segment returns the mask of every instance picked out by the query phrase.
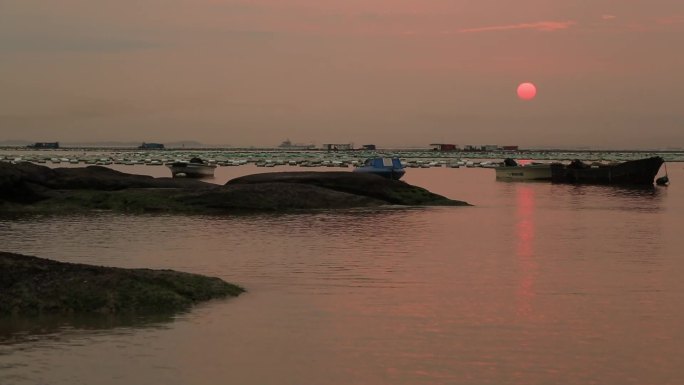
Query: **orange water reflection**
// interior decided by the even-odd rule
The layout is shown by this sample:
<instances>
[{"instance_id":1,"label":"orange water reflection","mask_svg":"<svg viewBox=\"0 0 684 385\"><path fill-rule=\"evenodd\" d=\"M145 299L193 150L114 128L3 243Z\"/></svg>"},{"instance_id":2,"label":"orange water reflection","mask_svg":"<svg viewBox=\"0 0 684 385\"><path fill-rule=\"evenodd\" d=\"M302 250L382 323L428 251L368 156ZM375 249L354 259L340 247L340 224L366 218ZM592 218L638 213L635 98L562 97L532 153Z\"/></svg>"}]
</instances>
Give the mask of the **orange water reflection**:
<instances>
[{"instance_id":1,"label":"orange water reflection","mask_svg":"<svg viewBox=\"0 0 684 385\"><path fill-rule=\"evenodd\" d=\"M0 345L0 384L146 383L183 384L412 384L680 384L684 374L681 364L684 315L683 263L684 185L675 183L665 189L622 189L594 186L496 182L491 169L453 168L409 169L405 181L471 203L474 207L397 208L258 215L195 216L119 215L104 212L87 216L39 217L0 221L0 239L5 250L80 262L125 267L167 268L215 276L247 287L248 293L234 300L204 304L160 328L90 331L53 340L53 330L26 343ZM269 169L252 166L221 167L212 183L223 183L230 178ZM129 166L133 171L156 173L169 172L165 167ZM684 166L670 167L671 180L684 180Z\"/></svg>"},{"instance_id":2,"label":"orange water reflection","mask_svg":"<svg viewBox=\"0 0 684 385\"><path fill-rule=\"evenodd\" d=\"M516 294L516 299L517 303L516 310L518 316L530 319L533 315L533 302L536 295L534 285L538 267L534 250L534 244L536 232L534 216L535 212L535 192L532 187L523 185L518 185L516 189L516 202L517 206L516 215L516 231L517 243L516 252L517 262L520 273L520 278Z\"/></svg>"}]
</instances>

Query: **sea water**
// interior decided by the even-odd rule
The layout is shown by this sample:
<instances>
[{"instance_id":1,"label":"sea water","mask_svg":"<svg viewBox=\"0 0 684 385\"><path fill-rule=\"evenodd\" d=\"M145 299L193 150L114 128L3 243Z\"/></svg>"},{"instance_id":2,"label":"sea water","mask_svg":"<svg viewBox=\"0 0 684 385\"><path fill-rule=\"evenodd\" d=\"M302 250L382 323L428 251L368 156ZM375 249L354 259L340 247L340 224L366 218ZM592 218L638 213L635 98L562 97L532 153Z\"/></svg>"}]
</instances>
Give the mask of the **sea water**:
<instances>
[{"instance_id":1,"label":"sea water","mask_svg":"<svg viewBox=\"0 0 684 385\"><path fill-rule=\"evenodd\" d=\"M72 262L132 268L172 269L215 276L247 288L247 293L232 299L210 301L176 316L112 318L84 317L0 320L0 384L212 384L584 384L681 384L684 380L684 252L684 164L669 163L671 186L634 189L605 186L582 186L521 182L497 182L492 169L468 168L408 169L404 181L474 206L461 207L356 209L302 213L206 216L97 214L0 218L0 242L2 250ZM294 170L298 168L265 169L248 166L218 168L213 184L253 172ZM166 167L114 165L119 170L166 177Z\"/></svg>"}]
</instances>

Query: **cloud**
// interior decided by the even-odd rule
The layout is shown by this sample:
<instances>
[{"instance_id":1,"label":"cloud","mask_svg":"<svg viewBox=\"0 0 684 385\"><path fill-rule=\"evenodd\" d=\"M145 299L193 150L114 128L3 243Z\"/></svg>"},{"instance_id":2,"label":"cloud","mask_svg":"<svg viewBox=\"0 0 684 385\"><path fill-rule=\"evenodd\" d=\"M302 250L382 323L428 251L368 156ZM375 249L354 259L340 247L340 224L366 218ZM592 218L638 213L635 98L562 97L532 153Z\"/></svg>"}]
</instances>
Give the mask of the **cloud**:
<instances>
[{"instance_id":1,"label":"cloud","mask_svg":"<svg viewBox=\"0 0 684 385\"><path fill-rule=\"evenodd\" d=\"M135 39L117 39L109 38L58 36L56 33L50 36L46 34L42 36L30 36L0 37L0 52L70 52L93 53L113 53L135 51L160 48L162 45L157 42Z\"/></svg>"},{"instance_id":2,"label":"cloud","mask_svg":"<svg viewBox=\"0 0 684 385\"><path fill-rule=\"evenodd\" d=\"M617 18L617 16L609 14L605 14L601 16L601 19L606 20L611 20Z\"/></svg>"},{"instance_id":3,"label":"cloud","mask_svg":"<svg viewBox=\"0 0 684 385\"><path fill-rule=\"evenodd\" d=\"M491 26L472 28L458 30L462 33L468 33L485 32L496 31L519 30L528 30L543 31L547 32L567 29L576 24L576 21L541 21L539 22L514 24L506 25Z\"/></svg>"},{"instance_id":4,"label":"cloud","mask_svg":"<svg viewBox=\"0 0 684 385\"><path fill-rule=\"evenodd\" d=\"M660 18L656 20L656 23L661 25L665 25L680 24L684 23L684 16L680 15L672 15L674 16L664 17Z\"/></svg>"}]
</instances>

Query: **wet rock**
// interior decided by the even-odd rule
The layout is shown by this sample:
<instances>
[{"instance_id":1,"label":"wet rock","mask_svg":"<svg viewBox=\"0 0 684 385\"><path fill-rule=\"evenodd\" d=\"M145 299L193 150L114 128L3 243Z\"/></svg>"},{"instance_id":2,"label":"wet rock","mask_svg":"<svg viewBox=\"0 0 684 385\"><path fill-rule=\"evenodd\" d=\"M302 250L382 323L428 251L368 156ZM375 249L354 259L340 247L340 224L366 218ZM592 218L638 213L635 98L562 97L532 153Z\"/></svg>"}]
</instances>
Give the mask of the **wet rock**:
<instances>
[{"instance_id":1,"label":"wet rock","mask_svg":"<svg viewBox=\"0 0 684 385\"><path fill-rule=\"evenodd\" d=\"M127 269L68 263L18 254L4 252L0 252L0 316L88 313L117 314L174 312L185 310L194 304L211 299L240 295L244 289L217 278L169 270Z\"/></svg>"},{"instance_id":2,"label":"wet rock","mask_svg":"<svg viewBox=\"0 0 684 385\"><path fill-rule=\"evenodd\" d=\"M316 186L327 189L375 199L389 204L402 205L428 205L435 206L444 205L448 206L469 205L465 202L452 200L424 189L404 182L366 173L342 172L276 172L272 173L253 174L231 180L225 185L232 186L244 184L263 185L278 183L282 188L286 189L295 184L300 184Z\"/></svg>"},{"instance_id":3,"label":"wet rock","mask_svg":"<svg viewBox=\"0 0 684 385\"><path fill-rule=\"evenodd\" d=\"M80 168L52 168L28 163L12 164L0 163L0 209L7 212L51 212L55 213L94 210L106 210L128 212L168 212L216 214L239 211L275 211L348 208L388 205L448 206L469 205L465 202L448 199L419 187L369 174L345 172L282 172L250 175L232 180L222 186L191 179L158 178L123 173L105 167L95 166Z\"/></svg>"}]
</instances>

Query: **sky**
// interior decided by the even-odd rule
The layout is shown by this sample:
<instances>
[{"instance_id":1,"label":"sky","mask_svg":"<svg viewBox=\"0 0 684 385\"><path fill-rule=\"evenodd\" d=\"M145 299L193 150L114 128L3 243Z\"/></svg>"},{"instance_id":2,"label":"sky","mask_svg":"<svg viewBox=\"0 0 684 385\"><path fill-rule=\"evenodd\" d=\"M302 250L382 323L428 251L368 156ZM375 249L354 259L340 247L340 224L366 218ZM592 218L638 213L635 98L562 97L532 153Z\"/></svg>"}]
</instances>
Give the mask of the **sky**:
<instances>
[{"instance_id":1,"label":"sky","mask_svg":"<svg viewBox=\"0 0 684 385\"><path fill-rule=\"evenodd\" d=\"M380 147L427 147L431 143L519 145L523 148L544 147L642 148L684 148L684 0L468 0L58 0L0 0L0 140L58 141L62 142L129 141L168 142L192 139L206 144L240 146L276 146L288 137L292 142L375 144ZM523 101L515 95L518 84L532 81L539 91L533 100Z\"/></svg>"}]
</instances>

